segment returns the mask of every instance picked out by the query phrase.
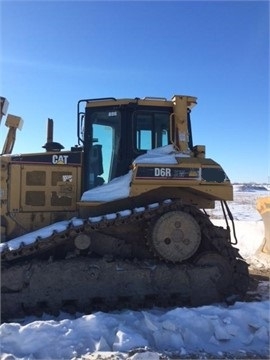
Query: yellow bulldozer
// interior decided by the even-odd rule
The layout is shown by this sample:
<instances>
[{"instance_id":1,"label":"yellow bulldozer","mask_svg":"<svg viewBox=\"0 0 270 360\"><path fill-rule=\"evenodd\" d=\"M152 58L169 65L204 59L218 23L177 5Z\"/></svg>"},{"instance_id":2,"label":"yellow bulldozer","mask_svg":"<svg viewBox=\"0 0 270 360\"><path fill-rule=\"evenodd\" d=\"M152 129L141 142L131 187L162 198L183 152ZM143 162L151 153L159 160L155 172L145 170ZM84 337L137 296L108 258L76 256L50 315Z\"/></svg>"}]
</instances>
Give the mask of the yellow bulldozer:
<instances>
[{"instance_id":1,"label":"yellow bulldozer","mask_svg":"<svg viewBox=\"0 0 270 360\"><path fill-rule=\"evenodd\" d=\"M232 299L238 299L247 292L249 281L248 266L239 254L235 240L231 238L229 220L233 220L227 202L233 199L233 188L228 176L219 164L206 156L205 146L193 144L190 112L197 102L196 97L177 95L170 100L152 97L129 99L104 98L80 100L77 105L77 144L69 150L53 140L53 122L49 118L45 152L12 155L9 151L3 151L1 158L1 231L2 241L0 245L2 272L1 286L2 318L8 319L27 314L39 314L45 311L55 313L60 310L89 312L97 309L138 308L153 306L190 305L194 306ZM217 227L212 224L206 210L215 207L215 202L220 200L228 228Z\"/></svg>"}]
</instances>

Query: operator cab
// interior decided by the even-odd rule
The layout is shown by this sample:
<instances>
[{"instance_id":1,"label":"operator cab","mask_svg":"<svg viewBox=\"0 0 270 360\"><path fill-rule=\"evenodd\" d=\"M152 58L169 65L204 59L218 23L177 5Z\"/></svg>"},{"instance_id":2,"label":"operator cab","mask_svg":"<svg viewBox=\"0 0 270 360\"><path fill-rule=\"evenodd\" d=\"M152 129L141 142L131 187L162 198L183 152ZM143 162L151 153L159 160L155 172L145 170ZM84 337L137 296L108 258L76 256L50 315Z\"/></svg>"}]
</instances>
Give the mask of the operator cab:
<instances>
[{"instance_id":1,"label":"operator cab","mask_svg":"<svg viewBox=\"0 0 270 360\"><path fill-rule=\"evenodd\" d=\"M83 191L90 189L108 182L115 178L125 174L129 171L131 165L135 158L149 150L167 145L171 143L170 127L171 117L173 110L172 102L162 98L126 99L118 100L114 98L103 98L101 99L94 99L80 100L78 104L78 143L83 146L84 152L84 157L83 164L84 168ZM84 111L81 111L82 103L84 104Z\"/></svg>"}]
</instances>

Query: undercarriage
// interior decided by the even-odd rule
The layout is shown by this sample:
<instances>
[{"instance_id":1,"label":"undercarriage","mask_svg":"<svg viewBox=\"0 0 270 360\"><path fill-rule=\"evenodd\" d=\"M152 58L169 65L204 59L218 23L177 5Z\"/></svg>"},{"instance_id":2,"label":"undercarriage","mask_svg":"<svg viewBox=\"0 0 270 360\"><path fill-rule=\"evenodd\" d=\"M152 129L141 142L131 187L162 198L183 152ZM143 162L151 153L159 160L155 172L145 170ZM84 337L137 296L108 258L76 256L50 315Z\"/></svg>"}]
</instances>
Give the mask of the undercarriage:
<instances>
[{"instance_id":1,"label":"undercarriage","mask_svg":"<svg viewBox=\"0 0 270 360\"><path fill-rule=\"evenodd\" d=\"M39 315L46 312L55 314L61 310L71 312L78 311L85 312L129 308L142 308L156 306L197 306L222 301L232 301L241 298L248 289L249 281L248 266L241 257L237 249L231 245L229 230L214 226L207 215L193 206L185 205L180 200L171 200L135 209L83 220L70 220L65 230L60 232L55 231L46 238L37 237L35 241L27 245L22 243L18 248L14 249L7 244L2 253L2 281L1 286L2 322L31 314Z\"/></svg>"}]
</instances>

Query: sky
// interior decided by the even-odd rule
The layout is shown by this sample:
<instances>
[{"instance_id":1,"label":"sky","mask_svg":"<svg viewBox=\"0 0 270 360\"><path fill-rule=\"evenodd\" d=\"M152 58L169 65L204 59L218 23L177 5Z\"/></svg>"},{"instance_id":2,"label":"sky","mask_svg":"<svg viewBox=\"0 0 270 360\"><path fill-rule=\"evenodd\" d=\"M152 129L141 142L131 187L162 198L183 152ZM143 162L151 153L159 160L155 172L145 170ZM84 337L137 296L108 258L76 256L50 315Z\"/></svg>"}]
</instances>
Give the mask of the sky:
<instances>
[{"instance_id":1,"label":"sky","mask_svg":"<svg viewBox=\"0 0 270 360\"><path fill-rule=\"evenodd\" d=\"M9 113L23 117L24 123L23 130L18 132L13 153L42 152L42 147L46 142L47 118L54 118L54 140L63 144L66 150L77 143L76 128L76 117L77 103L80 99L104 97L128 98L154 96L170 98L177 93L198 97L198 104L192 111L193 144L206 145L206 155L221 164L233 182L270 182L269 107L269 1L75 1L5 1L1 0L1 28L0 83L1 95L9 100ZM6 131L3 120L1 126L1 147L4 142Z\"/></svg>"}]
</instances>

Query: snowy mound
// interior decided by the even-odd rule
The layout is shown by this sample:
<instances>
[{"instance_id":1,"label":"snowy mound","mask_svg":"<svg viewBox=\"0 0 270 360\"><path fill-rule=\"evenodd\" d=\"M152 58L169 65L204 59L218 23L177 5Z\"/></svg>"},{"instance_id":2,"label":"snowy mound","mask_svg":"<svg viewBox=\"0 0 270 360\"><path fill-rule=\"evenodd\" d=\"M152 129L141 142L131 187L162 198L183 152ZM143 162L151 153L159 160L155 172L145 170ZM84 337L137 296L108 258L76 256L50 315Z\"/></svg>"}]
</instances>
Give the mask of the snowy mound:
<instances>
[{"instance_id":1,"label":"snowy mound","mask_svg":"<svg viewBox=\"0 0 270 360\"><path fill-rule=\"evenodd\" d=\"M182 157L189 157L189 155L177 152L174 148L173 145L169 145L165 146L149 150L144 154L139 156L134 160L134 164L152 163L173 164L177 164L177 160L175 159Z\"/></svg>"},{"instance_id":2,"label":"snowy mound","mask_svg":"<svg viewBox=\"0 0 270 360\"><path fill-rule=\"evenodd\" d=\"M18 358L23 359L88 359L81 355L104 351L102 352L126 353L139 348L150 349L156 352L156 360L160 359L158 353L176 354L181 358L188 354L200 353L204 352L224 358L222 354L235 353L247 354L253 353L267 357L269 348L269 301L245 303L238 302L229 307L221 305L192 308L156 309L148 311L137 311L127 310L111 313L98 312L90 315L84 315L76 319L63 318L36 320L29 323L27 321L22 325L14 323L1 325L1 344L2 356L13 354ZM151 359L149 352L146 357L136 357L136 359ZM120 359L116 356L109 359ZM127 359L127 355L120 358ZM110 357L103 357L104 360Z\"/></svg>"},{"instance_id":3,"label":"snowy mound","mask_svg":"<svg viewBox=\"0 0 270 360\"><path fill-rule=\"evenodd\" d=\"M129 196L129 192L132 175L131 169L128 173L120 177L115 178L108 183L84 192L81 197L81 201L99 202L112 201L125 198Z\"/></svg>"},{"instance_id":4,"label":"snowy mound","mask_svg":"<svg viewBox=\"0 0 270 360\"><path fill-rule=\"evenodd\" d=\"M267 185L249 184L242 184L240 185L234 185L234 191L239 192L254 192L265 191L269 191L269 188L268 190Z\"/></svg>"}]
</instances>

